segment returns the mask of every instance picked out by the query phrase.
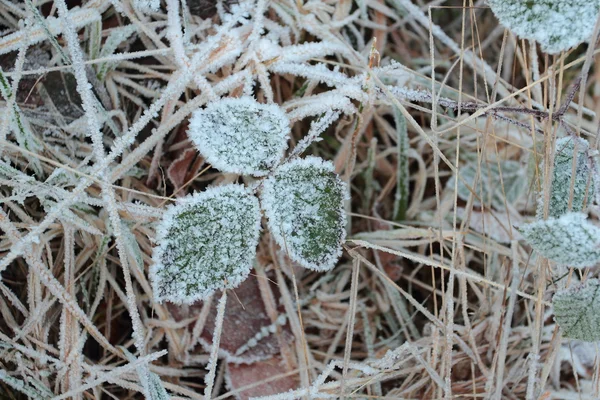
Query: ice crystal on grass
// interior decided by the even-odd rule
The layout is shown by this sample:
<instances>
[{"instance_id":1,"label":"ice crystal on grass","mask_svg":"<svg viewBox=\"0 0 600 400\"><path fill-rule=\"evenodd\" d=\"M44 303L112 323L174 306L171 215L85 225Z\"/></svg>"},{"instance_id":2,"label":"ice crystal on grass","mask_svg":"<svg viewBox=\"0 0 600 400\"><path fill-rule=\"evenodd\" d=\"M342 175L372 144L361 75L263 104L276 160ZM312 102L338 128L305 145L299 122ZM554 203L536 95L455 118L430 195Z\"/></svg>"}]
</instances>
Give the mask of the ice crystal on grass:
<instances>
[{"instance_id":1,"label":"ice crystal on grass","mask_svg":"<svg viewBox=\"0 0 600 400\"><path fill-rule=\"evenodd\" d=\"M488 0L489 5L500 22L519 36L539 42L543 50L551 54L556 54L569 49L589 39L593 31L600 8L600 0L594 0Z\"/></svg>"},{"instance_id":2,"label":"ice crystal on grass","mask_svg":"<svg viewBox=\"0 0 600 400\"><path fill-rule=\"evenodd\" d=\"M287 147L287 141L290 131L289 120L280 107L274 104L262 104L249 97L223 99L209 104L205 109L196 111L191 119L189 128L188 135L208 162L221 171L242 174L248 174L256 176L264 176L278 163Z\"/></svg>"},{"instance_id":3,"label":"ice crystal on grass","mask_svg":"<svg viewBox=\"0 0 600 400\"><path fill-rule=\"evenodd\" d=\"M176 303L188 303L208 297L216 290L236 287L245 280L250 271L258 242L260 226L260 213L258 199L250 194L243 186L233 184L214 188L190 196L168 209L157 229L156 246L153 256L153 265L150 272L153 283L155 300L160 301L166 300Z\"/></svg>"},{"instance_id":4,"label":"ice crystal on grass","mask_svg":"<svg viewBox=\"0 0 600 400\"><path fill-rule=\"evenodd\" d=\"M559 218L552 218L545 220L541 220L523 226L520 230L522 234L531 246L545 257L559 264L583 268L595 265L600 259L600 229L588 221L585 214L579 213L569 213Z\"/></svg>"},{"instance_id":5,"label":"ice crystal on grass","mask_svg":"<svg viewBox=\"0 0 600 400\"><path fill-rule=\"evenodd\" d=\"M157 12L160 8L160 0L133 0L133 5L135 9L141 12L146 13Z\"/></svg>"},{"instance_id":6,"label":"ice crystal on grass","mask_svg":"<svg viewBox=\"0 0 600 400\"><path fill-rule=\"evenodd\" d=\"M553 304L555 319L561 328L565 337L590 342L600 341L600 281L597 279L589 279L585 283L563 290L558 291L553 298Z\"/></svg>"},{"instance_id":7,"label":"ice crystal on grass","mask_svg":"<svg viewBox=\"0 0 600 400\"><path fill-rule=\"evenodd\" d=\"M589 167L587 153L589 147L588 142L584 139L575 139L570 136L556 140L556 149L550 195L550 199L548 213L548 217L558 218L570 211L578 212L583 210L585 205L593 199L594 185L591 168ZM575 177L573 178L573 160L575 152L575 140L577 141L577 155ZM543 201L540 201L538 207L538 218L542 218L544 206ZM570 209L572 178L575 180L573 187L573 195Z\"/></svg>"},{"instance_id":8,"label":"ice crystal on grass","mask_svg":"<svg viewBox=\"0 0 600 400\"><path fill-rule=\"evenodd\" d=\"M304 159L298 159L284 165L265 181L262 196L262 205L268 218L268 225L277 243L289 254L290 258L307 268L319 271L325 271L334 267L342 252L341 246L345 237L345 215L343 203L347 195L347 187L334 172L333 164L316 157L308 157Z\"/></svg>"}]
</instances>

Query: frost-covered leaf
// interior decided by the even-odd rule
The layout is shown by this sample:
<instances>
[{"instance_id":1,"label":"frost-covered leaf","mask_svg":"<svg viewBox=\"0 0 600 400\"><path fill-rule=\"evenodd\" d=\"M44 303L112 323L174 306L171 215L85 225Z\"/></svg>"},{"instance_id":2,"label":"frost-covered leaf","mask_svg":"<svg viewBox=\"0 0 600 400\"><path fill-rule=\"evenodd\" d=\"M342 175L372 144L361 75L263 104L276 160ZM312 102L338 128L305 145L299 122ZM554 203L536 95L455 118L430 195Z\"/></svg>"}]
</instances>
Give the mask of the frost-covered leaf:
<instances>
[{"instance_id":1,"label":"frost-covered leaf","mask_svg":"<svg viewBox=\"0 0 600 400\"><path fill-rule=\"evenodd\" d=\"M275 173L264 182L262 197L262 205L268 218L268 226L274 238L281 248L289 254L290 258L307 268L319 271L329 270L334 267L342 252L341 245L345 238L345 227L346 217L343 204L347 194L346 186L334 172L333 164L316 157L294 160L277 169Z\"/></svg>"},{"instance_id":2,"label":"frost-covered leaf","mask_svg":"<svg viewBox=\"0 0 600 400\"><path fill-rule=\"evenodd\" d=\"M553 304L555 319L561 328L565 337L575 339L591 342L596 341L600 341L600 281L597 279L588 279L585 283L563 290L558 291L553 298Z\"/></svg>"},{"instance_id":3,"label":"frost-covered leaf","mask_svg":"<svg viewBox=\"0 0 600 400\"><path fill-rule=\"evenodd\" d=\"M593 198L594 188L594 179L592 179L592 171L589 166L587 157L588 143L585 139L577 139L577 164L573 191L572 206L569 211L569 204L571 192L571 186L573 167L573 159L575 152L575 140L570 136L556 140L556 149L548 213L548 217L558 218L570 211L578 212L583 210L586 203L590 203ZM544 205L541 197L537 212L538 218L542 218Z\"/></svg>"},{"instance_id":4,"label":"frost-covered leaf","mask_svg":"<svg viewBox=\"0 0 600 400\"><path fill-rule=\"evenodd\" d=\"M510 226L516 223L520 220L518 214L508 216L506 212L497 212L485 210L481 211L472 210L469 214L469 227L475 231L485 235L500 243L509 243L513 240L517 240L522 239L521 234L514 228ZM467 214L466 210L459 206L456 213L458 218L462 220L466 218Z\"/></svg>"},{"instance_id":5,"label":"frost-covered leaf","mask_svg":"<svg viewBox=\"0 0 600 400\"><path fill-rule=\"evenodd\" d=\"M488 0L490 7L501 23L519 36L539 42L544 50L551 54L556 54L575 46L589 39L593 31L600 7L600 1L594 0Z\"/></svg>"},{"instance_id":6,"label":"frost-covered leaf","mask_svg":"<svg viewBox=\"0 0 600 400\"><path fill-rule=\"evenodd\" d=\"M545 257L559 264L581 268L593 266L600 260L600 229L588 221L585 214L579 213L569 213L559 218L552 218L545 220L541 220L522 226L520 231L531 246Z\"/></svg>"},{"instance_id":7,"label":"frost-covered leaf","mask_svg":"<svg viewBox=\"0 0 600 400\"><path fill-rule=\"evenodd\" d=\"M505 210L506 204L514 205L521 197L527 188L526 171L522 165L518 162L509 160L500 161L500 169L498 163L494 161L483 163L478 167L478 161L470 162L459 169L459 174L462 179L458 179L457 190L458 197L467 202L471 192L470 187L480 199L474 198L473 205L480 207L482 203L487 207L491 206L495 209L500 211ZM455 178L453 177L447 182L447 187L454 191ZM476 184L475 179L478 169L481 170Z\"/></svg>"},{"instance_id":8,"label":"frost-covered leaf","mask_svg":"<svg viewBox=\"0 0 600 400\"><path fill-rule=\"evenodd\" d=\"M258 242L260 226L260 211L257 197L252 196L243 186L235 184L212 188L185 198L179 203L167 209L157 229L156 246L153 255L153 264L150 273L153 284L155 299L160 302L166 300L176 303L188 303L208 297L216 290L236 287L249 275Z\"/></svg>"},{"instance_id":9,"label":"frost-covered leaf","mask_svg":"<svg viewBox=\"0 0 600 400\"><path fill-rule=\"evenodd\" d=\"M247 174L257 176L264 176L278 163L287 147L287 141L290 131L289 120L281 108L274 104L262 104L250 97L227 98L209 104L205 109L196 111L190 121L188 136L208 162L221 171L240 174Z\"/></svg>"},{"instance_id":10,"label":"frost-covered leaf","mask_svg":"<svg viewBox=\"0 0 600 400\"><path fill-rule=\"evenodd\" d=\"M153 400L169 400L170 397L164 387L159 376L153 372L149 372L149 383L150 393Z\"/></svg>"}]
</instances>

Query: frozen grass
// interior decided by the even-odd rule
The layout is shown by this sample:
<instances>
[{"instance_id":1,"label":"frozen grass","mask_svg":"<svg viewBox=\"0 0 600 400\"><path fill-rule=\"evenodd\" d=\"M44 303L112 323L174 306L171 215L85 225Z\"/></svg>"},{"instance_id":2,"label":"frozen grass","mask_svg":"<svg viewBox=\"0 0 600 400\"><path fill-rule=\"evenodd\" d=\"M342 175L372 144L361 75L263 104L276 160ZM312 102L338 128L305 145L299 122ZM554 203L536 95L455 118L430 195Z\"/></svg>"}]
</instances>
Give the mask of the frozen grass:
<instances>
[{"instance_id":1,"label":"frozen grass","mask_svg":"<svg viewBox=\"0 0 600 400\"><path fill-rule=\"evenodd\" d=\"M0 0L0 86L2 112L0 116L0 398L157 399L249 398L393 398L594 399L600 397L600 351L597 344L564 339L552 316L551 297L597 275L597 268L569 269L538 256L514 228L548 215L557 138L579 134L589 142L589 152L573 147L572 172L595 170L595 155L600 91L594 46L583 45L556 55L547 55L535 44L506 32L483 2L384 0L259 0L250 2L193 0L90 0L74 9L75 2ZM173 199L217 185L239 182L258 188L255 178L216 171L198 154L185 134L193 112L219 97L247 97L282 106L292 125L286 160L311 154L330 161L350 190L346 240L341 260L327 273L298 268L270 234L266 223L245 295L236 288L189 307L155 303L149 279L157 222ZM584 192L571 181L567 209L597 200L592 181ZM597 224L598 209L592 205L588 224Z\"/></svg>"}]
</instances>

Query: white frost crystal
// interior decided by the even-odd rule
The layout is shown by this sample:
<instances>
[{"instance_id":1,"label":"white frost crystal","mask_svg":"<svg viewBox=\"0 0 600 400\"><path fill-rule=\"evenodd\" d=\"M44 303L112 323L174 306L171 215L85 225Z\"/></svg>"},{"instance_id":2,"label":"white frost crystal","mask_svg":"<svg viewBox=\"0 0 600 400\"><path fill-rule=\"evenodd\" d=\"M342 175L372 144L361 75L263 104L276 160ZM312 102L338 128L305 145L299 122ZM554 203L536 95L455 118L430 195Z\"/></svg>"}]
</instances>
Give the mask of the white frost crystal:
<instances>
[{"instance_id":1,"label":"white frost crystal","mask_svg":"<svg viewBox=\"0 0 600 400\"><path fill-rule=\"evenodd\" d=\"M190 303L210 296L214 291L226 288L235 288L248 276L254 259L260 231L260 212L258 199L241 185L231 184L209 189L186 198L179 203L167 209L157 229L156 246L153 255L153 265L150 271L156 301L168 300L174 303Z\"/></svg>"},{"instance_id":2,"label":"white frost crystal","mask_svg":"<svg viewBox=\"0 0 600 400\"><path fill-rule=\"evenodd\" d=\"M577 139L569 136L557 140L550 194L550 199L548 217L558 218L570 211L578 212L583 211L586 204L590 203L593 198L594 188L594 181L592 171L588 164L587 153L589 146L588 142L584 139L579 138ZM571 183L573 179L573 160L575 152L575 139L577 142L577 155L575 177L574 176L573 195L571 205L571 209L569 211L569 204L571 196ZM543 214L543 201L539 201L537 213L538 218L542 218Z\"/></svg>"},{"instance_id":3,"label":"white frost crystal","mask_svg":"<svg viewBox=\"0 0 600 400\"><path fill-rule=\"evenodd\" d=\"M133 0L133 5L135 9L141 12L146 13L156 12L159 11L160 7L160 0Z\"/></svg>"},{"instance_id":4,"label":"white frost crystal","mask_svg":"<svg viewBox=\"0 0 600 400\"><path fill-rule=\"evenodd\" d=\"M565 337L590 342L600 341L600 281L597 279L588 279L585 283L574 286L565 290L558 291L553 298L553 306L556 321L561 328Z\"/></svg>"},{"instance_id":5,"label":"white frost crystal","mask_svg":"<svg viewBox=\"0 0 600 400\"><path fill-rule=\"evenodd\" d=\"M290 131L290 122L283 110L277 104L262 104L250 97L228 98L211 103L204 109L194 112L189 125L188 136L208 162L221 171L240 174L247 174L255 176L264 176L278 163L287 147L287 142Z\"/></svg>"},{"instance_id":6,"label":"white frost crystal","mask_svg":"<svg viewBox=\"0 0 600 400\"><path fill-rule=\"evenodd\" d=\"M550 218L546 220L541 220L523 226L520 231L531 246L545 257L559 264L581 268L594 266L600 259L600 229L588 221L586 215L582 213L569 213L559 218Z\"/></svg>"},{"instance_id":7,"label":"white frost crystal","mask_svg":"<svg viewBox=\"0 0 600 400\"><path fill-rule=\"evenodd\" d=\"M536 41L540 43L544 51L550 54L556 54L575 46L589 39L592 34L600 8L600 0L488 0L490 7L501 23L520 37Z\"/></svg>"},{"instance_id":8,"label":"white frost crystal","mask_svg":"<svg viewBox=\"0 0 600 400\"><path fill-rule=\"evenodd\" d=\"M306 268L318 271L326 271L334 267L342 252L341 246L345 238L345 228L346 216L344 210L344 201L347 197L347 187L334 172L334 165L317 157L308 157L304 159L297 159L280 167L264 183L261 200L268 219L268 226L275 240L288 254L290 258Z\"/></svg>"}]
</instances>

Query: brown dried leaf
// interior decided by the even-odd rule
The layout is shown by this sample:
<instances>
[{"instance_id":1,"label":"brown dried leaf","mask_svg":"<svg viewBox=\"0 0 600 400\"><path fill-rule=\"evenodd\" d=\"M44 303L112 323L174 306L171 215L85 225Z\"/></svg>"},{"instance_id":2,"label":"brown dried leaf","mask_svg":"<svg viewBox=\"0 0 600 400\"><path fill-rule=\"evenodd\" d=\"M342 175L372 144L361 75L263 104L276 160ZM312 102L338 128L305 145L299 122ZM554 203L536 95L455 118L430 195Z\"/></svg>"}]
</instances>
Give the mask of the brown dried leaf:
<instances>
[{"instance_id":1,"label":"brown dried leaf","mask_svg":"<svg viewBox=\"0 0 600 400\"><path fill-rule=\"evenodd\" d=\"M251 275L248 279L237 288L231 291L226 308L220 344L221 355L225 357L229 362L244 363L249 363L269 358L273 355L280 353L280 348L277 334L269 334L257 341L256 346L251 346L241 354L236 354L240 348L248 345L249 341L266 328L272 325L271 320L267 314L257 282L257 278ZM200 337L200 342L207 352L210 351L215 323L217 302L213 302L203 331ZM168 308L177 321L198 316L202 307L203 302L197 302L189 306L179 306L169 303ZM283 340L287 343L291 341L293 337L287 324L281 327ZM220 297L220 292L215 294L216 298Z\"/></svg>"},{"instance_id":2,"label":"brown dried leaf","mask_svg":"<svg viewBox=\"0 0 600 400\"><path fill-rule=\"evenodd\" d=\"M283 359L277 356L270 359L250 364L239 364L227 363L226 379L229 390L234 391L245 387L249 387L235 394L237 399L246 400L252 397L266 396L285 392L294 389L298 386L297 374L286 375Z\"/></svg>"}]
</instances>

